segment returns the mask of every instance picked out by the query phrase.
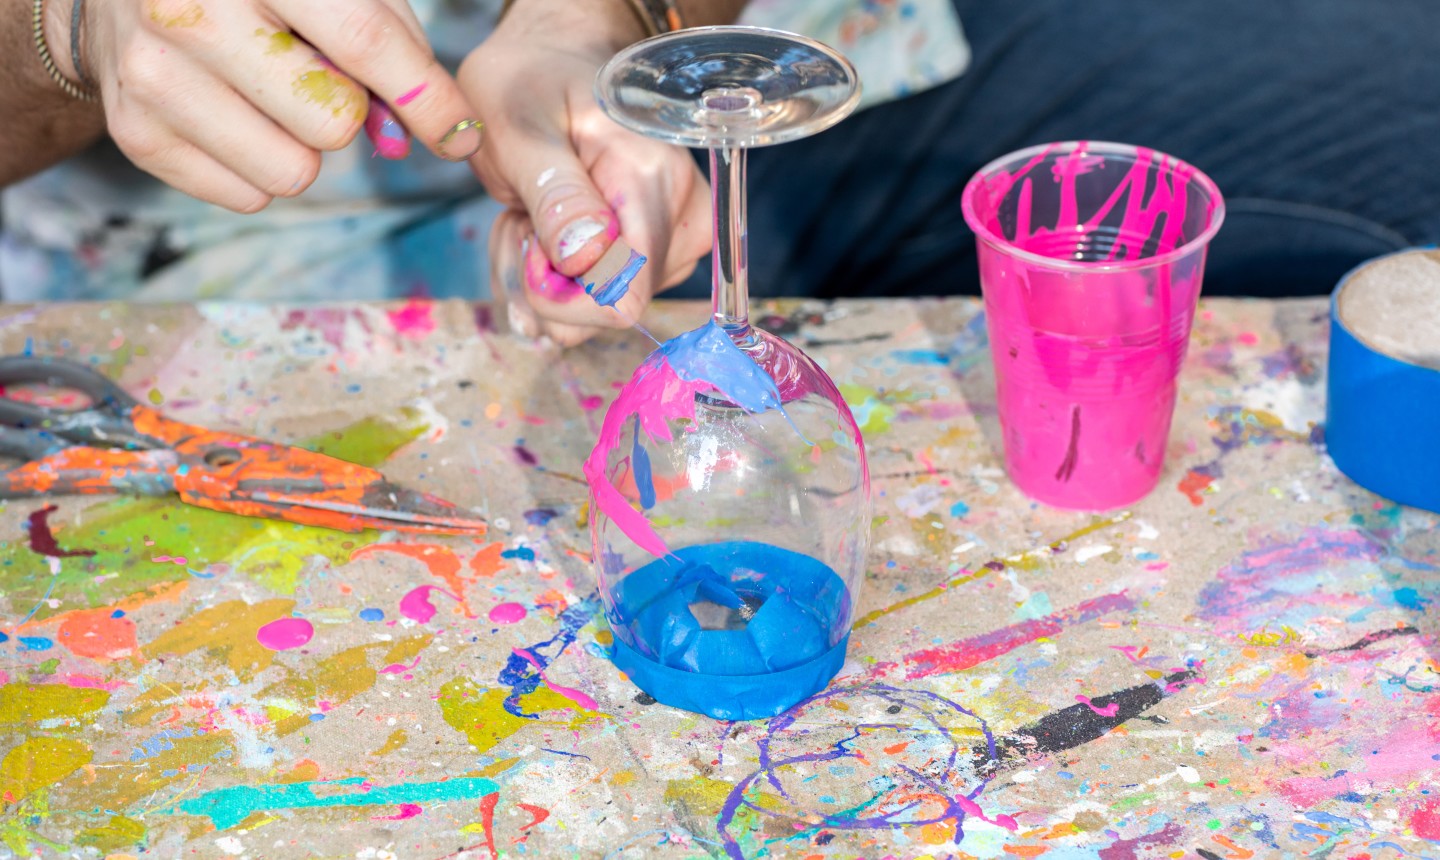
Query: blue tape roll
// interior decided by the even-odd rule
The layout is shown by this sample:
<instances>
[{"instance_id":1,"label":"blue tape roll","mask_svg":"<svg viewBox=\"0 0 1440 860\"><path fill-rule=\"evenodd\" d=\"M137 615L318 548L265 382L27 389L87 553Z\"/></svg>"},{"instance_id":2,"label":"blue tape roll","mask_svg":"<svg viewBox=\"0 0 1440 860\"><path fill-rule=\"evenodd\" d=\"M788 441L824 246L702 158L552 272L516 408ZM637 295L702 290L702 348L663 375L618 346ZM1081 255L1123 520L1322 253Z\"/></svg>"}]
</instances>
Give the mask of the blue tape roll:
<instances>
[{"instance_id":1,"label":"blue tape roll","mask_svg":"<svg viewBox=\"0 0 1440 860\"><path fill-rule=\"evenodd\" d=\"M1358 272L1386 257L1380 257L1346 274L1332 294L1330 308L1331 328L1325 437L1329 454L1342 472L1366 489L1397 502L1440 513L1440 370L1423 367L1379 352L1366 345L1339 317L1340 296Z\"/></svg>"},{"instance_id":2,"label":"blue tape roll","mask_svg":"<svg viewBox=\"0 0 1440 860\"><path fill-rule=\"evenodd\" d=\"M833 570L815 558L766 544L742 541L698 545L679 549L624 576L611 587L609 620L615 636L613 660L637 686L662 703L726 720L759 719L774 716L823 688L843 664L848 636L850 605L848 588Z\"/></svg>"}]
</instances>

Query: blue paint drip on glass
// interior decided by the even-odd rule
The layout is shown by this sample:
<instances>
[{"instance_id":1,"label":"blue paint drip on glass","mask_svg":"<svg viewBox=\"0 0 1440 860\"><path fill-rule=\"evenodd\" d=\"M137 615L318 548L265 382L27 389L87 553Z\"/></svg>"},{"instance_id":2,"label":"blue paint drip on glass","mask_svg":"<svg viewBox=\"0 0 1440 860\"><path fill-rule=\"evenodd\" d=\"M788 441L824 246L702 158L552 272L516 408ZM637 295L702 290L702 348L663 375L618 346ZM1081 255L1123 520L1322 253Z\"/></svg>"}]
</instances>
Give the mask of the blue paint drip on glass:
<instances>
[{"instance_id":1,"label":"blue paint drip on glass","mask_svg":"<svg viewBox=\"0 0 1440 860\"><path fill-rule=\"evenodd\" d=\"M632 444L631 465L642 509L647 510L653 508L657 501L653 480L653 470L649 454L642 444L640 423L638 414L635 419L634 440Z\"/></svg>"},{"instance_id":2,"label":"blue paint drip on glass","mask_svg":"<svg viewBox=\"0 0 1440 860\"><path fill-rule=\"evenodd\" d=\"M597 304L613 308L628 292L629 286L647 261L646 257L631 249L629 258L621 270L610 277L602 284L591 282L582 283L585 290Z\"/></svg>"}]
</instances>

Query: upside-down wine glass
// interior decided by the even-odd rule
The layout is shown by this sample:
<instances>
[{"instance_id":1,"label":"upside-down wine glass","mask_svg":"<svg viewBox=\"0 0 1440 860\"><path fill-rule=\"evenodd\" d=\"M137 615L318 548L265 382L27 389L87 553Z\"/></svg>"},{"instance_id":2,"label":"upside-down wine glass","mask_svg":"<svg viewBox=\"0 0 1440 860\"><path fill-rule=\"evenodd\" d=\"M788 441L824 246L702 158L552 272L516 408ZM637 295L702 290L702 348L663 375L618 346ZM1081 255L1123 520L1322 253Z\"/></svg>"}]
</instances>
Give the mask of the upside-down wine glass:
<instances>
[{"instance_id":1,"label":"upside-down wine glass","mask_svg":"<svg viewBox=\"0 0 1440 860\"><path fill-rule=\"evenodd\" d=\"M868 470L861 433L834 382L814 361L788 342L751 325L748 316L745 150L818 133L843 119L859 100L859 83L852 65L834 50L802 36L749 26L686 29L639 42L616 55L597 75L596 97L609 116L633 131L670 142L709 149L714 212L713 315L704 326L666 342L641 364L605 416L600 438L584 468L592 490L592 538L599 589L614 638L614 661L640 688L658 701L722 719L759 719L782 712L825 686L842 665L867 553L870 519Z\"/></svg>"}]
</instances>

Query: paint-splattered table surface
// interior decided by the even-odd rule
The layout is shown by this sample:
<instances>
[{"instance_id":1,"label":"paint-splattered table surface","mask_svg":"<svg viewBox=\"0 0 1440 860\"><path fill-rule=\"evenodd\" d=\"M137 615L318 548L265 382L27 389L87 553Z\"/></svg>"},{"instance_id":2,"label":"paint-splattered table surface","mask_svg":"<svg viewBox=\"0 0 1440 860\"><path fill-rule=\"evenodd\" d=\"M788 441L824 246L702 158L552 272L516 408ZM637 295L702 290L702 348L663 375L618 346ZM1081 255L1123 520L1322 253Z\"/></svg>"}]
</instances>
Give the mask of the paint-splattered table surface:
<instances>
[{"instance_id":1,"label":"paint-splattered table surface","mask_svg":"<svg viewBox=\"0 0 1440 860\"><path fill-rule=\"evenodd\" d=\"M826 694L771 722L724 724L652 704L608 663L587 561L586 490L576 477L605 405L645 351L638 335L621 332L562 355L492 332L487 311L459 304L282 309L242 306L9 309L0 322L4 348L87 360L179 420L320 447L482 512L493 526L484 541L335 533L202 511L166 501L90 497L5 505L0 562L0 855L478 858L501 856L1071 857L1436 856L1440 838L1440 669L1436 653L1437 517L1377 500L1337 473L1322 445L1325 304L1208 301L1197 322L1161 488L1133 509L1104 519L1036 508L1010 487L1000 467L991 370L976 302L763 306L764 324L803 345L841 382L868 439L877 500L872 557L847 664ZM647 320L658 334L674 334L705 319L702 307L666 304ZM403 599L432 585L433 616Z\"/></svg>"}]
</instances>

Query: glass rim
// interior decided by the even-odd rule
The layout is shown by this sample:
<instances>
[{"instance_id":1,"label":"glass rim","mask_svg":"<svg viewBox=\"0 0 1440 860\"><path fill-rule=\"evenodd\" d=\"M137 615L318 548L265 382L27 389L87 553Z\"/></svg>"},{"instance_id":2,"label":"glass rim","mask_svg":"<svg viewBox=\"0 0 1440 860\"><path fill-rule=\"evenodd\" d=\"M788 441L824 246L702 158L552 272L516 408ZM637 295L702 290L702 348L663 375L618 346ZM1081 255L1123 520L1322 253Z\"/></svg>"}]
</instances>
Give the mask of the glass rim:
<instances>
[{"instance_id":1,"label":"glass rim","mask_svg":"<svg viewBox=\"0 0 1440 860\"><path fill-rule=\"evenodd\" d=\"M1210 242L1224 223L1226 212L1225 201L1217 185L1208 175L1192 164L1158 149L1109 141L1070 140L1033 145L1001 155L980 168L967 183L962 193L962 212L967 224L978 239L998 251L1024 261L1064 271L1093 273L1105 272L1134 271L1172 263L1192 253ZM1184 167L1193 171L1192 180L1196 181L1214 203L1210 222L1199 235L1164 254L1116 262L1094 261L1080 261L1051 257L1022 249L979 222L975 213L974 196L982 181L1003 165L1016 161L1033 159L1049 152L1068 153L1080 150L1104 155L1128 157L1132 160L1143 148L1169 161L1173 167Z\"/></svg>"}]
</instances>

